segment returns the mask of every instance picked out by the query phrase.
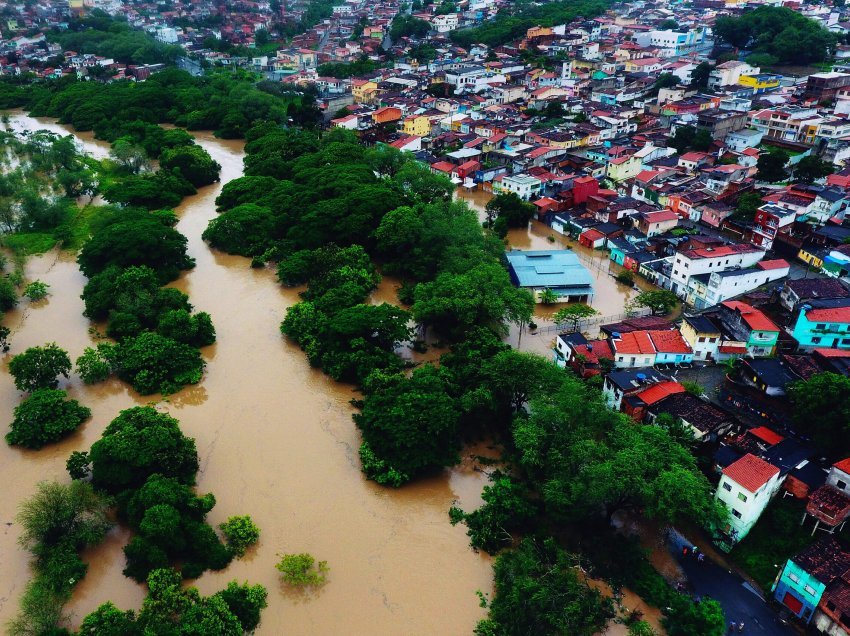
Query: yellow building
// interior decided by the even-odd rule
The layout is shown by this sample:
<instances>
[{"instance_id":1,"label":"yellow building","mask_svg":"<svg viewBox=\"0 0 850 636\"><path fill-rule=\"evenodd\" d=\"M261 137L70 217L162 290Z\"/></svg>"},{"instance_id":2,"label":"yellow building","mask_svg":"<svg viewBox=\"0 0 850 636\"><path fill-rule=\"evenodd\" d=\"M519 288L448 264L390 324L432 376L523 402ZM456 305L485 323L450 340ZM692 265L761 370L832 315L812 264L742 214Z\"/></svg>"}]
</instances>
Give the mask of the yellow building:
<instances>
[{"instance_id":1,"label":"yellow building","mask_svg":"<svg viewBox=\"0 0 850 636\"><path fill-rule=\"evenodd\" d=\"M808 249L804 247L799 250L797 257L802 261L808 264L815 269L819 269L823 267L823 259L813 248L811 252L806 250Z\"/></svg>"},{"instance_id":2,"label":"yellow building","mask_svg":"<svg viewBox=\"0 0 850 636\"><path fill-rule=\"evenodd\" d=\"M372 103L376 97L378 86L376 82L367 80L354 80L352 83L352 95L355 103Z\"/></svg>"},{"instance_id":3,"label":"yellow building","mask_svg":"<svg viewBox=\"0 0 850 636\"><path fill-rule=\"evenodd\" d=\"M759 74L755 75L744 75L739 78L738 83L743 86L751 88L755 91L760 92L778 87L780 83L778 76L763 74Z\"/></svg>"},{"instance_id":4,"label":"yellow building","mask_svg":"<svg viewBox=\"0 0 850 636\"><path fill-rule=\"evenodd\" d=\"M624 157L612 160L606 165L606 177L615 182L621 182L636 176L641 171L642 165L641 159L634 155L629 157Z\"/></svg>"},{"instance_id":5,"label":"yellow building","mask_svg":"<svg viewBox=\"0 0 850 636\"><path fill-rule=\"evenodd\" d=\"M404 119L402 128L403 132L408 135L413 135L421 137L426 137L430 135L431 131L431 121L426 115L411 115Z\"/></svg>"}]
</instances>

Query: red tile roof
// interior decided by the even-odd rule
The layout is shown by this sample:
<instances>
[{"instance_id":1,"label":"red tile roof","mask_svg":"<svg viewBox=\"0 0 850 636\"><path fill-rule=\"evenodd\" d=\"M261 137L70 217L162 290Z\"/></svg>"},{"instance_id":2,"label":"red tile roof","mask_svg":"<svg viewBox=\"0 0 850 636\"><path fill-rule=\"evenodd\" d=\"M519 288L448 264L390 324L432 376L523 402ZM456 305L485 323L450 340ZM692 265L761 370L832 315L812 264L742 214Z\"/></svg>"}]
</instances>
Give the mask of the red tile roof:
<instances>
[{"instance_id":1,"label":"red tile roof","mask_svg":"<svg viewBox=\"0 0 850 636\"><path fill-rule=\"evenodd\" d=\"M591 341L586 344L573 346L573 351L578 355L583 355L588 363L598 363L600 358L612 360L614 356L608 341L603 339Z\"/></svg>"},{"instance_id":2,"label":"red tile roof","mask_svg":"<svg viewBox=\"0 0 850 636\"><path fill-rule=\"evenodd\" d=\"M593 228L590 228L581 233L580 238L583 236L589 241L593 242L606 237L603 233Z\"/></svg>"},{"instance_id":3,"label":"red tile roof","mask_svg":"<svg viewBox=\"0 0 850 636\"><path fill-rule=\"evenodd\" d=\"M779 332L780 328L762 312L745 303L738 301L724 301L722 305L740 313L742 318L751 329L757 331L770 331Z\"/></svg>"},{"instance_id":4,"label":"red tile roof","mask_svg":"<svg viewBox=\"0 0 850 636\"><path fill-rule=\"evenodd\" d=\"M678 220L678 215L671 210L663 210L646 213L645 216L647 222L652 223L665 221Z\"/></svg>"},{"instance_id":5,"label":"red tile roof","mask_svg":"<svg viewBox=\"0 0 850 636\"><path fill-rule=\"evenodd\" d=\"M722 473L750 492L756 492L762 487L775 475L779 473L779 468L753 455L748 453L722 470Z\"/></svg>"},{"instance_id":6,"label":"red tile roof","mask_svg":"<svg viewBox=\"0 0 850 636\"><path fill-rule=\"evenodd\" d=\"M648 407L671 395L685 392L685 388L680 383L673 381L664 381L651 386L636 394Z\"/></svg>"},{"instance_id":7,"label":"red tile roof","mask_svg":"<svg viewBox=\"0 0 850 636\"><path fill-rule=\"evenodd\" d=\"M748 432L752 435L765 442L768 444L773 445L785 439L785 438L772 430L764 426L762 426L748 430Z\"/></svg>"},{"instance_id":8,"label":"red tile roof","mask_svg":"<svg viewBox=\"0 0 850 636\"><path fill-rule=\"evenodd\" d=\"M747 354L747 349L745 345L722 345L718 348L721 353L736 354Z\"/></svg>"},{"instance_id":9,"label":"red tile roof","mask_svg":"<svg viewBox=\"0 0 850 636\"><path fill-rule=\"evenodd\" d=\"M788 262L783 259L774 259L772 260L767 260L759 262L757 265L758 268L764 270L769 270L786 268L790 267Z\"/></svg>"},{"instance_id":10,"label":"red tile roof","mask_svg":"<svg viewBox=\"0 0 850 636\"><path fill-rule=\"evenodd\" d=\"M840 323L850 323L850 306L846 307L811 309L805 312L806 319L811 322Z\"/></svg>"},{"instance_id":11,"label":"red tile roof","mask_svg":"<svg viewBox=\"0 0 850 636\"><path fill-rule=\"evenodd\" d=\"M644 354L648 353L655 354L656 350L654 345L647 332L643 331L635 331L621 334L620 339L613 341L616 353L629 354Z\"/></svg>"},{"instance_id":12,"label":"red tile roof","mask_svg":"<svg viewBox=\"0 0 850 636\"><path fill-rule=\"evenodd\" d=\"M681 353L681 354L694 353L689 344L685 340L679 331L675 330L661 330L657 331L651 331L647 332L651 339L657 351L661 353Z\"/></svg>"},{"instance_id":13,"label":"red tile roof","mask_svg":"<svg viewBox=\"0 0 850 636\"><path fill-rule=\"evenodd\" d=\"M837 462L832 465L837 469L849 474L850 474L850 458L846 458Z\"/></svg>"}]
</instances>

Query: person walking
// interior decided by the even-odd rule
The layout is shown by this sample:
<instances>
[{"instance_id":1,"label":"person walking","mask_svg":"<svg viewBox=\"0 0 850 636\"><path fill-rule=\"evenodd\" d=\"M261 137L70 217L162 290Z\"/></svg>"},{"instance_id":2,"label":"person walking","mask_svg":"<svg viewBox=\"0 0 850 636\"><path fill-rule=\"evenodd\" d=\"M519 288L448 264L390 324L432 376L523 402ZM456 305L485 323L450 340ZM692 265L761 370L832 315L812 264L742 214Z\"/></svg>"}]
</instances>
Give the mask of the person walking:
<instances>
[{"instance_id":1,"label":"person walking","mask_svg":"<svg viewBox=\"0 0 850 636\"><path fill-rule=\"evenodd\" d=\"M742 620L738 625L738 632L741 633L744 631L744 623Z\"/></svg>"}]
</instances>

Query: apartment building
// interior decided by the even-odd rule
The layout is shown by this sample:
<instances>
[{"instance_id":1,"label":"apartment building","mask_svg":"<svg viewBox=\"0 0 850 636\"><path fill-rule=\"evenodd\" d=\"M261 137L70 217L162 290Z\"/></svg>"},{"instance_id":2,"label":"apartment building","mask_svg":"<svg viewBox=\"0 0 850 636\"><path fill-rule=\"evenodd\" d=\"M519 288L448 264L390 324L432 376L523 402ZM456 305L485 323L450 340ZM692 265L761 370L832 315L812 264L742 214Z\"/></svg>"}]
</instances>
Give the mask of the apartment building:
<instances>
[{"instance_id":1,"label":"apartment building","mask_svg":"<svg viewBox=\"0 0 850 636\"><path fill-rule=\"evenodd\" d=\"M709 247L689 250L676 254L673 260L671 276L672 290L681 296L686 296L689 281L692 276L703 274L710 274L734 268L745 268L755 266L764 256L765 252L752 245L744 244L735 244L716 247Z\"/></svg>"}]
</instances>

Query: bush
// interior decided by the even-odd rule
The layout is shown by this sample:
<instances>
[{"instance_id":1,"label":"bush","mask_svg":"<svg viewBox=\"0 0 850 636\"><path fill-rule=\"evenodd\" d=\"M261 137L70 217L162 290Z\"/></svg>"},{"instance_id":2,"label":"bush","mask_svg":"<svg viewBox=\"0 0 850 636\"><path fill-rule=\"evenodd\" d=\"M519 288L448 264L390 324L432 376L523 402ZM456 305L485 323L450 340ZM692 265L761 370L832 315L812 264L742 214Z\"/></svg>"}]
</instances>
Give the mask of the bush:
<instances>
[{"instance_id":1,"label":"bush","mask_svg":"<svg viewBox=\"0 0 850 636\"><path fill-rule=\"evenodd\" d=\"M617 274L616 279L617 282L632 287L634 284L634 275L631 271L627 270L623 270Z\"/></svg>"},{"instance_id":2,"label":"bush","mask_svg":"<svg viewBox=\"0 0 850 636\"><path fill-rule=\"evenodd\" d=\"M19 445L36 450L47 444L58 441L75 430L87 419L91 416L91 411L74 400L66 400L67 395L65 391L50 389L40 389L33 392L25 401L15 408L11 429L6 436L6 441L11 445Z\"/></svg>"},{"instance_id":3,"label":"bush","mask_svg":"<svg viewBox=\"0 0 850 636\"><path fill-rule=\"evenodd\" d=\"M131 384L136 391L143 395L156 393L169 394L178 391L187 384L197 384L202 378L204 363L197 349L154 333L146 332L134 338L127 338L117 345L114 355L114 365L119 378Z\"/></svg>"},{"instance_id":4,"label":"bush","mask_svg":"<svg viewBox=\"0 0 850 636\"><path fill-rule=\"evenodd\" d=\"M95 348L89 347L85 348L83 353L76 361L76 370L85 384L94 384L105 380L112 374L112 366L110 359L114 356L115 350L115 345L104 343L100 343Z\"/></svg>"},{"instance_id":5,"label":"bush","mask_svg":"<svg viewBox=\"0 0 850 636\"><path fill-rule=\"evenodd\" d=\"M15 385L19 390L31 392L43 388L56 388L58 384L58 377L63 376L68 379L71 368L71 363L68 353L52 342L42 347L31 347L24 352L13 357L9 365L9 369L14 378Z\"/></svg>"},{"instance_id":6,"label":"bush","mask_svg":"<svg viewBox=\"0 0 850 636\"><path fill-rule=\"evenodd\" d=\"M0 276L0 311L8 311L14 308L18 302L18 296L13 283L8 276Z\"/></svg>"},{"instance_id":7,"label":"bush","mask_svg":"<svg viewBox=\"0 0 850 636\"><path fill-rule=\"evenodd\" d=\"M37 280L28 284L22 294L32 301L37 301L45 298L48 294L49 285L41 281Z\"/></svg>"},{"instance_id":8,"label":"bush","mask_svg":"<svg viewBox=\"0 0 850 636\"><path fill-rule=\"evenodd\" d=\"M316 587L324 585L327 580L328 567L326 561L321 561L317 563L312 555L306 553L290 554L283 555L280 562L275 567L281 572L284 583L298 587L305 587L309 586Z\"/></svg>"},{"instance_id":9,"label":"bush","mask_svg":"<svg viewBox=\"0 0 850 636\"><path fill-rule=\"evenodd\" d=\"M259 528L254 524L250 516L233 516L219 526L225 536L228 546L235 555L239 557L244 555L248 547L255 544L259 540L260 532Z\"/></svg>"}]
</instances>

